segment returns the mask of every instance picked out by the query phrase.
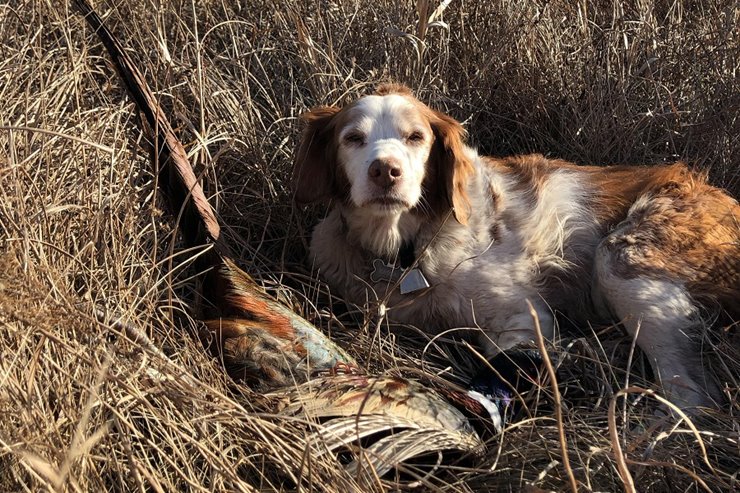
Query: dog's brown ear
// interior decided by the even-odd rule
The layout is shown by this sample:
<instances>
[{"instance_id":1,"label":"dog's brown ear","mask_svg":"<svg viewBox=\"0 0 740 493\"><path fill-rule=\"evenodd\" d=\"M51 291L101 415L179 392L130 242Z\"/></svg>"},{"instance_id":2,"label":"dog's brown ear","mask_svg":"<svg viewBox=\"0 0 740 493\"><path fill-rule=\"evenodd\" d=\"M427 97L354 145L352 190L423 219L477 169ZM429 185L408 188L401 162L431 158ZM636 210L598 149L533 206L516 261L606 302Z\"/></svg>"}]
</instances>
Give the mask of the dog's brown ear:
<instances>
[{"instance_id":1,"label":"dog's brown ear","mask_svg":"<svg viewBox=\"0 0 740 493\"><path fill-rule=\"evenodd\" d=\"M465 154L464 145L465 131L460 123L453 118L441 112L433 111L431 116L430 121L436 140L430 156L430 163L436 184L431 192L437 196L437 200L444 200L446 207L452 207L455 218L461 224L466 225L471 212L471 205L467 190L467 181L474 172L473 165ZM430 202L434 202L434 197L430 197Z\"/></svg>"},{"instance_id":2,"label":"dog's brown ear","mask_svg":"<svg viewBox=\"0 0 740 493\"><path fill-rule=\"evenodd\" d=\"M292 180L294 192L294 200L299 204L310 204L331 198L336 192L336 145L334 141L334 118L340 109L336 107L322 106L313 109L302 115L301 119L305 125L294 161Z\"/></svg>"}]
</instances>

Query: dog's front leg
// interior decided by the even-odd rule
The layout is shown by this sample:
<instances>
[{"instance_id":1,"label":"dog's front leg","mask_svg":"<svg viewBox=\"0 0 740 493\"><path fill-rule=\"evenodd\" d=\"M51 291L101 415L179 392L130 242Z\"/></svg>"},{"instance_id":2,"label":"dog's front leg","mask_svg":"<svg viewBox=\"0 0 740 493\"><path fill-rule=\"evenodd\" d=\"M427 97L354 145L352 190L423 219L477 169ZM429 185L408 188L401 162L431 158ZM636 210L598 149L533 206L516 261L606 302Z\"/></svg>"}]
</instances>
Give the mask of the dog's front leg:
<instances>
[{"instance_id":1,"label":"dog's front leg","mask_svg":"<svg viewBox=\"0 0 740 493\"><path fill-rule=\"evenodd\" d=\"M541 299L529 300L534 310L534 317L525 299L508 306L515 306L517 310L506 312L505 304L491 316L486 318L482 327L481 343L486 357L490 359L502 352L511 350L519 347L530 348L535 345L537 321L544 338L551 339L554 332L554 318L549 308Z\"/></svg>"},{"instance_id":2,"label":"dog's front leg","mask_svg":"<svg viewBox=\"0 0 740 493\"><path fill-rule=\"evenodd\" d=\"M481 344L489 364L483 364L470 383L470 388L494 401L499 407L504 417L516 412L516 406L510 407L515 401L514 396L531 388L531 382L536 381L542 361L542 356L535 342L538 324L544 338L551 339L554 331L554 321L553 316L546 304L538 299L539 303L531 302L534 314L525 300L520 303L511 303L503 306L516 306L517 310L505 312L499 309L488 321L488 328L484 328L481 335Z\"/></svg>"}]
</instances>

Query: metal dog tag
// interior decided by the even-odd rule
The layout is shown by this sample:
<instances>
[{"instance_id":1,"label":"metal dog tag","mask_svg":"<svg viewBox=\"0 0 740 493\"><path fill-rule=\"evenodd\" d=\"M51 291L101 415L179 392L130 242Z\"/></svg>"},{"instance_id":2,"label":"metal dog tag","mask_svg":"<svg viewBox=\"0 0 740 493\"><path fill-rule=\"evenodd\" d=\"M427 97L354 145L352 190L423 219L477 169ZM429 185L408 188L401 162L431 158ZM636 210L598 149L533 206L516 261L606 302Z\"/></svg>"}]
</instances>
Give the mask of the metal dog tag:
<instances>
[{"instance_id":1,"label":"metal dog tag","mask_svg":"<svg viewBox=\"0 0 740 493\"><path fill-rule=\"evenodd\" d=\"M373 262L373 270L370 275L371 282L380 282L397 283L400 279L400 293L405 295L411 293L431 287L419 268L415 268L410 270L402 280L401 279L404 273L403 269L392 264L387 263L380 259L375 259Z\"/></svg>"},{"instance_id":2,"label":"metal dog tag","mask_svg":"<svg viewBox=\"0 0 740 493\"><path fill-rule=\"evenodd\" d=\"M410 270L403 280L401 281L400 288L400 293L404 295L431 287L419 268L415 268Z\"/></svg>"},{"instance_id":3,"label":"metal dog tag","mask_svg":"<svg viewBox=\"0 0 740 493\"><path fill-rule=\"evenodd\" d=\"M387 263L380 259L375 259L373 262L373 270L370 276L371 282L381 282L383 281L391 283L398 282L403 272L401 268L396 267L392 264Z\"/></svg>"}]
</instances>

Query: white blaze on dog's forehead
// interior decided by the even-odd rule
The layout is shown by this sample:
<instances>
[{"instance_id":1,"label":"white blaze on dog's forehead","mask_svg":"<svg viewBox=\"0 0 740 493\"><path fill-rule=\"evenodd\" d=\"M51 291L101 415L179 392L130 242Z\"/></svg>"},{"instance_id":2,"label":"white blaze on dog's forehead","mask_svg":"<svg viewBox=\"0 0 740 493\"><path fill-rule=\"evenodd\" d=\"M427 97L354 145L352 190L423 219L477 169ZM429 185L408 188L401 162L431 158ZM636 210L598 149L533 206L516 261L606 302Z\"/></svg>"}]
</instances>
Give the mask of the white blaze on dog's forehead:
<instances>
[{"instance_id":1,"label":"white blaze on dog's forehead","mask_svg":"<svg viewBox=\"0 0 740 493\"><path fill-rule=\"evenodd\" d=\"M417 131L426 131L429 127L428 123L418 110L417 106L405 96L394 94L380 96L374 95L367 96L357 101L351 109L348 121L341 131L340 137L344 138L350 132L359 131L372 140L378 140L401 137L402 135Z\"/></svg>"}]
</instances>

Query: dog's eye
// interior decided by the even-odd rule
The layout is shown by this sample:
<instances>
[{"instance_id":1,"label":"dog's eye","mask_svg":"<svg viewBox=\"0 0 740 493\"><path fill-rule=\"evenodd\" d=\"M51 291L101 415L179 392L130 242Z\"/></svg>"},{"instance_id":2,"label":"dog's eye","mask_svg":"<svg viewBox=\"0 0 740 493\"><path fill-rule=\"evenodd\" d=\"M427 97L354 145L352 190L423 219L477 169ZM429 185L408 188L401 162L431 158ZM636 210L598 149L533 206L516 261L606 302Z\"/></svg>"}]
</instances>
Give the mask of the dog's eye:
<instances>
[{"instance_id":1,"label":"dog's eye","mask_svg":"<svg viewBox=\"0 0 740 493\"><path fill-rule=\"evenodd\" d=\"M414 131L416 132L413 132L407 136L407 141L411 142L412 143L418 143L423 141L424 137L423 133L419 131Z\"/></svg>"},{"instance_id":2,"label":"dog's eye","mask_svg":"<svg viewBox=\"0 0 740 493\"><path fill-rule=\"evenodd\" d=\"M344 138L345 142L346 142L353 145L362 145L365 143L365 139L363 135L359 133L353 132L347 134Z\"/></svg>"}]
</instances>

